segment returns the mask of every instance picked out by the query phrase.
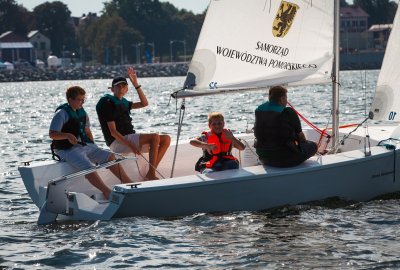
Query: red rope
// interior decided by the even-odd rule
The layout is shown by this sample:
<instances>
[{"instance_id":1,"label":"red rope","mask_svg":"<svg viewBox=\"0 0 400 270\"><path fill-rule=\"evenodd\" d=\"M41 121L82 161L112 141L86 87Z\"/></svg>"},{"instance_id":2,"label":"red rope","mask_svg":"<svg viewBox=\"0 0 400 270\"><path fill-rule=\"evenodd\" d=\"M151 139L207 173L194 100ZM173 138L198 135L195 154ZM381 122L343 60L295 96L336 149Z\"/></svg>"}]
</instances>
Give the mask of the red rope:
<instances>
[{"instance_id":1,"label":"red rope","mask_svg":"<svg viewBox=\"0 0 400 270\"><path fill-rule=\"evenodd\" d=\"M320 134L322 135L320 136L330 137L330 135L326 133L325 129L323 130L320 129L315 125L308 120L302 115L288 102L288 104L296 113L300 118L312 128ZM327 135L324 135L325 134Z\"/></svg>"},{"instance_id":2,"label":"red rope","mask_svg":"<svg viewBox=\"0 0 400 270\"><path fill-rule=\"evenodd\" d=\"M306 123L317 132L321 135L320 136L318 143L318 150L321 154L325 154L327 152L326 150L328 145L330 141L331 135L327 133L327 130L333 129L331 128L327 128L322 130L308 120L302 115L288 102L288 104L305 123ZM357 124L346 124L348 125L339 126L339 130L341 128L345 128L350 127L357 126ZM325 143L322 148L321 146L323 142L323 137L327 138L326 139Z\"/></svg>"}]
</instances>

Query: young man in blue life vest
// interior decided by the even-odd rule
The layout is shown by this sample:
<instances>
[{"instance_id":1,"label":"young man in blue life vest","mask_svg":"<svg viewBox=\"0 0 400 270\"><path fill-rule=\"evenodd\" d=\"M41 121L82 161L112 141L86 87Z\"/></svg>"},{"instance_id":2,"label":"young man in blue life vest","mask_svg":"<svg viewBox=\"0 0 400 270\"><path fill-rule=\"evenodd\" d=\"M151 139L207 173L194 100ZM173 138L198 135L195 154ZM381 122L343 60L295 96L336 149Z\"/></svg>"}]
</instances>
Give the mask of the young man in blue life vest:
<instances>
[{"instance_id":1,"label":"young man in blue life vest","mask_svg":"<svg viewBox=\"0 0 400 270\"><path fill-rule=\"evenodd\" d=\"M89 117L83 108L83 104L85 100L85 90L78 86L72 86L67 89L66 96L68 102L58 107L50 125L49 132L49 136L53 140L51 148L59 156L61 160L67 162L77 169L83 170L95 167L95 163L101 164L115 159L115 156L111 152L101 149L94 144L93 136L90 127ZM99 189L108 200L111 189L105 184L97 173L94 172L86 175L86 177L92 185ZM131 182L122 167L117 164L109 168L123 183L129 183Z\"/></svg>"},{"instance_id":2,"label":"young man in blue life vest","mask_svg":"<svg viewBox=\"0 0 400 270\"><path fill-rule=\"evenodd\" d=\"M195 169L203 173L233 169L238 169L239 165L238 160L231 154L232 146L240 150L245 150L245 145L235 137L230 130L224 128L224 116L218 112L209 113L208 119L209 131L204 131L201 136L191 140L190 143L193 146L198 147L203 149L203 155L196 164Z\"/></svg>"},{"instance_id":3,"label":"young man in blue life vest","mask_svg":"<svg viewBox=\"0 0 400 270\"><path fill-rule=\"evenodd\" d=\"M258 107L255 111L255 121L254 132L256 140L255 145L256 151L259 156L260 160L263 164L278 167L292 167L300 164L317 153L317 143L306 140L305 136L302 130L300 119L294 110L287 106L287 89L281 86L275 86L269 89L269 100Z\"/></svg>"},{"instance_id":4,"label":"young man in blue life vest","mask_svg":"<svg viewBox=\"0 0 400 270\"><path fill-rule=\"evenodd\" d=\"M156 169L162 159L168 148L171 140L168 135L160 135L156 133L136 133L132 124L132 119L130 115L132 109L138 109L148 106L148 101L137 79L136 71L131 67L128 70L128 75L130 80L137 92L139 98L138 102L129 101L123 97L128 93L128 84L125 77L118 77L113 79L111 89L113 95L107 94L102 97L96 105L96 109L101 127L106 143L112 151L119 153L133 153L139 155L146 150L143 146L149 145L149 169L144 180L155 180L159 178L156 175Z\"/></svg>"}]
</instances>

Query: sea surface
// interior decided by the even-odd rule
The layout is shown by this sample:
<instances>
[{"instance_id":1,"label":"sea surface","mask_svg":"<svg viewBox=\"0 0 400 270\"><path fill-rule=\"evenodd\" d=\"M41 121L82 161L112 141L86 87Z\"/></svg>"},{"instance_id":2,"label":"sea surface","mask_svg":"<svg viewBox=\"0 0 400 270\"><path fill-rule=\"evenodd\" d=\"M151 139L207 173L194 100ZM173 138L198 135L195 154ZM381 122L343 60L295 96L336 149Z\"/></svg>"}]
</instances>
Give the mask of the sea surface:
<instances>
[{"instance_id":1,"label":"sea surface","mask_svg":"<svg viewBox=\"0 0 400 270\"><path fill-rule=\"evenodd\" d=\"M80 85L88 91L85 107L89 114L96 142L105 148L94 106L101 95L108 91L111 80L100 80L0 83L0 269L400 269L400 202L398 198L353 204L345 202L322 202L316 205L299 205L262 213L248 212L230 213L221 215L199 214L175 219L129 218L108 221L64 223L39 227L36 223L39 211L28 196L17 169L25 161L37 161L50 159L48 128L56 106L65 102L65 89L73 85ZM260 91L186 99L181 139L186 139L196 136L207 127L207 113L213 111L221 111L226 116L226 126L237 133L252 129L254 121L254 108L267 99L266 91ZM177 135L177 123L182 101L170 100L170 93L183 85L184 77L167 78L144 78L139 80L150 102L148 107L134 112L133 117L136 129L146 132L166 132L175 140ZM341 73L341 124L360 123L368 112L379 71L347 71ZM331 86L296 87L289 90L289 101L309 120L321 127L325 127L330 121L331 99ZM136 91L131 87L127 98L137 100Z\"/></svg>"}]
</instances>

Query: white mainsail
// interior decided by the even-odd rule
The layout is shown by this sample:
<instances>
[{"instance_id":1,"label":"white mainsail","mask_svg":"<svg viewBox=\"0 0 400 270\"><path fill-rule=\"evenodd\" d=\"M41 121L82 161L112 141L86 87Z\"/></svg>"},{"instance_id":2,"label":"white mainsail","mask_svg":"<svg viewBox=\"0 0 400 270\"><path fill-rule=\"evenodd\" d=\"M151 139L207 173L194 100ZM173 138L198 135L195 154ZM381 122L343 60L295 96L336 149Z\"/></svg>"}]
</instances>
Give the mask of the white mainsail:
<instances>
[{"instance_id":1,"label":"white mainsail","mask_svg":"<svg viewBox=\"0 0 400 270\"><path fill-rule=\"evenodd\" d=\"M386 120L399 122L400 112L400 96L399 92L400 86L400 70L399 66L400 44L400 12L397 11L386 49L384 58L379 75L374 99L371 108L374 120Z\"/></svg>"},{"instance_id":2,"label":"white mainsail","mask_svg":"<svg viewBox=\"0 0 400 270\"><path fill-rule=\"evenodd\" d=\"M279 1L275 0L212 0L210 4L188 72L184 87L189 90L178 92L177 97L212 94L229 91L237 91L241 89L251 89L264 88L272 85L281 84L287 85L325 83L331 81L332 64L333 60L334 17L334 0L320 0L316 1L296 0Z\"/></svg>"}]
</instances>

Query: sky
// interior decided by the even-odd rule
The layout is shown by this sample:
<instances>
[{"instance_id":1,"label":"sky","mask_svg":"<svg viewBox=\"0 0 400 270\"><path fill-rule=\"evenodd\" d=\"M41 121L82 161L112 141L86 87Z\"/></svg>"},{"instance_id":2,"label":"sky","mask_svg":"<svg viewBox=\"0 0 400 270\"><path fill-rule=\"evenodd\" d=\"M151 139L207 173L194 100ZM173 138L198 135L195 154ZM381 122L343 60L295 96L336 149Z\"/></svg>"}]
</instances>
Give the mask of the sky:
<instances>
[{"instance_id":1,"label":"sky","mask_svg":"<svg viewBox=\"0 0 400 270\"><path fill-rule=\"evenodd\" d=\"M80 17L83 13L87 14L89 12L96 13L101 16L100 12L103 8L104 4L102 4L108 0L61 0L61 2L65 3L68 7L74 17ZM210 0L160 0L160 2L169 2L179 9L185 9L191 11L196 14L202 13L206 9L208 5ZM32 11L34 7L43 3L48 2L53 2L53 0L16 0L15 2L22 5L29 10Z\"/></svg>"}]
</instances>

